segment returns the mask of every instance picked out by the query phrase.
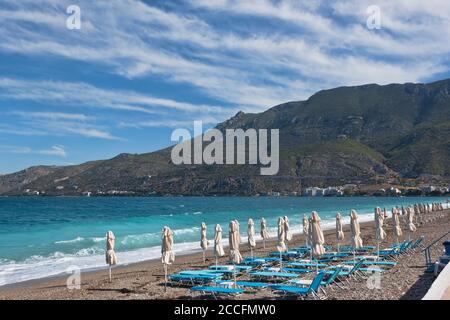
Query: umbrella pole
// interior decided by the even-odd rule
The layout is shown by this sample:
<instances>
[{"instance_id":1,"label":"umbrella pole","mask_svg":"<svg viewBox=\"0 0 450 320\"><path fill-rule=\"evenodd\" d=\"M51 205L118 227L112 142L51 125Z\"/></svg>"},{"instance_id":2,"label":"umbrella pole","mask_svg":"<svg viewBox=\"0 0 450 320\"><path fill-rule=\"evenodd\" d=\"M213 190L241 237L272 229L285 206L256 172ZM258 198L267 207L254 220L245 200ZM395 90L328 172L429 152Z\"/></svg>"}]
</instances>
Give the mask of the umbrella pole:
<instances>
[{"instance_id":1,"label":"umbrella pole","mask_svg":"<svg viewBox=\"0 0 450 320\"><path fill-rule=\"evenodd\" d=\"M263 249L267 248L266 247L265 243L265 239L263 239Z\"/></svg>"},{"instance_id":2,"label":"umbrella pole","mask_svg":"<svg viewBox=\"0 0 450 320\"><path fill-rule=\"evenodd\" d=\"M111 265L109 265L109 281L111 284L112 280L112 274Z\"/></svg>"},{"instance_id":3,"label":"umbrella pole","mask_svg":"<svg viewBox=\"0 0 450 320\"><path fill-rule=\"evenodd\" d=\"M215 264L217 268L218 262L218 258L216 253L215 258Z\"/></svg>"},{"instance_id":4,"label":"umbrella pole","mask_svg":"<svg viewBox=\"0 0 450 320\"><path fill-rule=\"evenodd\" d=\"M250 247L251 255L252 260L253 258L253 251L252 247Z\"/></svg>"},{"instance_id":5,"label":"umbrella pole","mask_svg":"<svg viewBox=\"0 0 450 320\"><path fill-rule=\"evenodd\" d=\"M236 278L236 266L234 263L233 268L233 274L234 284L234 288L238 287L237 286L236 281L237 283Z\"/></svg>"},{"instance_id":6,"label":"umbrella pole","mask_svg":"<svg viewBox=\"0 0 450 320\"><path fill-rule=\"evenodd\" d=\"M337 242L337 251L339 254L340 250L340 244L341 243Z\"/></svg>"},{"instance_id":7,"label":"umbrella pole","mask_svg":"<svg viewBox=\"0 0 450 320\"><path fill-rule=\"evenodd\" d=\"M354 247L353 253L353 257L354 259L353 260L355 266L356 263L356 251Z\"/></svg>"},{"instance_id":8,"label":"umbrella pole","mask_svg":"<svg viewBox=\"0 0 450 320\"><path fill-rule=\"evenodd\" d=\"M281 273L282 263L282 252L280 252L280 271Z\"/></svg>"},{"instance_id":9,"label":"umbrella pole","mask_svg":"<svg viewBox=\"0 0 450 320\"><path fill-rule=\"evenodd\" d=\"M164 266L164 271L165 275L164 276L165 280L164 291L167 292L167 264L163 264Z\"/></svg>"},{"instance_id":10,"label":"umbrella pole","mask_svg":"<svg viewBox=\"0 0 450 320\"><path fill-rule=\"evenodd\" d=\"M203 263L207 262L206 261L205 254L205 250L203 250Z\"/></svg>"},{"instance_id":11,"label":"umbrella pole","mask_svg":"<svg viewBox=\"0 0 450 320\"><path fill-rule=\"evenodd\" d=\"M380 242L378 240L377 242L377 261L379 258L379 251L380 253L379 246Z\"/></svg>"}]
</instances>

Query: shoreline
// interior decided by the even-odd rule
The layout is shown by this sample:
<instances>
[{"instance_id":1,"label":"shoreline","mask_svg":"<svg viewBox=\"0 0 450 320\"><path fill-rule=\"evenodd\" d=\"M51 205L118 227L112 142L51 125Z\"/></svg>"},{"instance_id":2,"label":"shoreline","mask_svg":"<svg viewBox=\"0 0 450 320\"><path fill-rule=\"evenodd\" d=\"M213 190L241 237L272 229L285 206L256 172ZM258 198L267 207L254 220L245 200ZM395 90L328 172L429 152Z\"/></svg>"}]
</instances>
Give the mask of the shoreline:
<instances>
[{"instance_id":1,"label":"shoreline","mask_svg":"<svg viewBox=\"0 0 450 320\"><path fill-rule=\"evenodd\" d=\"M115 251L120 263L114 267L115 269L141 263L156 262L160 260L160 245L144 248L139 248L132 251L120 252ZM176 256L181 257L187 255L192 255L201 254L202 252L199 246L199 241L187 242L178 242L175 237L174 250ZM65 270L57 273L45 275L23 280L0 285L0 289L9 286L13 286L16 284L55 278L67 277ZM134 261L127 261L123 258L128 254L131 254L136 257L136 253L142 254L146 254L151 251L156 252L156 256ZM326 233L327 231L335 229L335 217L321 219L322 230ZM107 270L107 266L103 264L100 266L97 265L80 269L83 274L99 272L103 270ZM359 220L361 224L373 221L373 213L365 212L359 212ZM296 237L303 236L303 230L298 233L299 228L303 229L302 226L295 222L291 221L291 228L293 236ZM276 227L272 225L268 227L270 237L267 243L277 240L277 234ZM227 234L225 231L222 242L224 249L228 249L228 239L225 235ZM344 227L349 225L350 221L349 216L343 214L343 223ZM257 231L254 238L257 243L262 243L262 239ZM92 258L97 258L104 262L104 255L97 255L89 257ZM246 239L247 235L242 233L241 234L241 239ZM209 249L211 250L211 244L213 243L213 239L209 238L210 245ZM80 256L78 259L88 258ZM247 245L244 241L243 246ZM390 210L386 211L390 214ZM224 230L227 228L224 225ZM75 260L73 265L76 265ZM120 262L124 260L127 262Z\"/></svg>"},{"instance_id":2,"label":"shoreline","mask_svg":"<svg viewBox=\"0 0 450 320\"><path fill-rule=\"evenodd\" d=\"M113 283L108 282L108 268L81 272L81 289L69 290L66 286L66 281L69 276L63 274L4 285L0 289L0 299L174 299L191 298L186 288L169 286L165 294L163 285L164 275L162 265L159 258L114 267L112 273ZM169 274L183 270L204 268L214 263L212 242L206 254L207 262L203 264L201 252L189 253L177 256L174 264L169 267ZM418 227L414 237L424 234L426 238L426 243L437 236L442 228L450 230L450 210L446 209L443 221L436 221ZM365 245L373 244L374 234L374 221L361 222L361 234ZM257 245L254 251L254 256L263 256L274 249L277 241L274 237L266 242L266 250L262 249L262 240L257 241ZM335 229L324 230L326 244L335 245ZM387 240L381 247L387 246L392 239L391 217L387 221L385 230L388 235ZM304 245L304 237L297 232L288 246ZM243 256L249 255L246 240L243 236L243 242L240 247ZM342 244L349 244L349 225L345 224L344 229L346 238ZM219 263L223 264L227 262L228 256L219 259ZM421 254L416 258L424 260ZM229 248L224 247L226 254ZM259 297L264 300L268 297Z\"/></svg>"}]
</instances>

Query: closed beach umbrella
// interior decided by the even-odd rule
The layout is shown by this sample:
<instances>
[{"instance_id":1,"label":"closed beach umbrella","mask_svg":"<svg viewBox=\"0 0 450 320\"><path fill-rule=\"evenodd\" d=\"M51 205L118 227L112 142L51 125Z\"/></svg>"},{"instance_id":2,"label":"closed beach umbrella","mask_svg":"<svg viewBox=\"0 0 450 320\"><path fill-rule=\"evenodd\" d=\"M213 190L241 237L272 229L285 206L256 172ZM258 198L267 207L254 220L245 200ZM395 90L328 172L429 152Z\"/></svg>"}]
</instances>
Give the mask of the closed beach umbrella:
<instances>
[{"instance_id":1,"label":"closed beach umbrella","mask_svg":"<svg viewBox=\"0 0 450 320\"><path fill-rule=\"evenodd\" d=\"M229 240L230 260L231 260L233 264L239 264L243 259L240 253L239 248L239 244L240 236L238 230L238 225L236 220L230 222L229 227ZM233 270L233 274L235 287L236 287L236 276L235 267Z\"/></svg>"},{"instance_id":2,"label":"closed beach umbrella","mask_svg":"<svg viewBox=\"0 0 450 320\"><path fill-rule=\"evenodd\" d=\"M398 240L402 235L402 231L400 223L399 215L399 211L395 208L392 209L393 226L394 234L398 244Z\"/></svg>"},{"instance_id":3,"label":"closed beach umbrella","mask_svg":"<svg viewBox=\"0 0 450 320\"><path fill-rule=\"evenodd\" d=\"M354 263L356 263L356 249L360 248L364 245L363 244L360 234L360 227L357 213L356 211L352 209L350 215L350 220L351 238L351 242L353 249L354 259Z\"/></svg>"},{"instance_id":4,"label":"closed beach umbrella","mask_svg":"<svg viewBox=\"0 0 450 320\"><path fill-rule=\"evenodd\" d=\"M235 232L236 239L238 242L239 245L240 243L241 245L242 241L240 233L240 225L237 219L233 220L235 221L236 227L236 234Z\"/></svg>"},{"instance_id":5,"label":"closed beach umbrella","mask_svg":"<svg viewBox=\"0 0 450 320\"><path fill-rule=\"evenodd\" d=\"M359 222L358 217L357 211L352 209L350 215L351 240L352 246L355 249L362 248L363 244L360 234L361 235Z\"/></svg>"},{"instance_id":6,"label":"closed beach umbrella","mask_svg":"<svg viewBox=\"0 0 450 320\"><path fill-rule=\"evenodd\" d=\"M254 238L255 234L254 223L253 219L249 218L248 223L247 233L248 239L248 245L250 246L251 254L252 259L253 257L253 249L256 245L255 239Z\"/></svg>"},{"instance_id":7,"label":"closed beach umbrella","mask_svg":"<svg viewBox=\"0 0 450 320\"><path fill-rule=\"evenodd\" d=\"M206 225L203 221L201 224L201 238L200 245L202 249L203 253L203 260L204 264L206 262L206 258L205 254L208 247L209 243L207 239L206 233L207 229Z\"/></svg>"},{"instance_id":8,"label":"closed beach umbrella","mask_svg":"<svg viewBox=\"0 0 450 320\"><path fill-rule=\"evenodd\" d=\"M283 220L284 220L285 239L286 249L287 251L288 249L288 241L289 243L292 239L292 232L290 228L289 220L287 216L284 216Z\"/></svg>"},{"instance_id":9,"label":"closed beach umbrella","mask_svg":"<svg viewBox=\"0 0 450 320\"><path fill-rule=\"evenodd\" d=\"M321 221L320 217L316 211L313 211L311 217L310 221L310 225L311 235L310 233L311 241L311 262L313 257L319 258L319 257L323 255L326 251L323 245L325 244L323 232L321 228L320 221ZM316 265L316 272L318 272L318 265Z\"/></svg>"},{"instance_id":10,"label":"closed beach umbrella","mask_svg":"<svg viewBox=\"0 0 450 320\"><path fill-rule=\"evenodd\" d=\"M408 223L409 237L409 241L411 238L411 233L415 232L417 229L415 225L414 224L414 215L413 211L409 208L407 208L407 219Z\"/></svg>"},{"instance_id":11,"label":"closed beach umbrella","mask_svg":"<svg viewBox=\"0 0 450 320\"><path fill-rule=\"evenodd\" d=\"M414 214L416 217L416 221L420 224L422 224L422 218L419 211L417 204L414 204L413 206Z\"/></svg>"},{"instance_id":12,"label":"closed beach umbrella","mask_svg":"<svg viewBox=\"0 0 450 320\"><path fill-rule=\"evenodd\" d=\"M261 229L260 234L263 240L263 247L265 250L265 242L268 238L269 240L269 234L267 228L267 226L265 218L261 218Z\"/></svg>"},{"instance_id":13,"label":"closed beach umbrella","mask_svg":"<svg viewBox=\"0 0 450 320\"><path fill-rule=\"evenodd\" d=\"M239 250L239 242L240 236L238 233L238 226L236 222L237 221L231 221L229 225L229 241L230 259L234 264L238 264L242 261L242 257Z\"/></svg>"},{"instance_id":14,"label":"closed beach umbrella","mask_svg":"<svg viewBox=\"0 0 450 320\"><path fill-rule=\"evenodd\" d=\"M165 279L165 289L166 291L167 281L167 271L168 265L172 264L175 260L175 255L173 251L173 233L169 227L165 226L162 231L162 245L161 249L162 257L162 262L164 267Z\"/></svg>"},{"instance_id":15,"label":"closed beach umbrella","mask_svg":"<svg viewBox=\"0 0 450 320\"><path fill-rule=\"evenodd\" d=\"M338 253L340 251L339 248L340 242L344 240L344 234L343 227L342 218L340 213L337 213L336 218L336 233L337 249Z\"/></svg>"},{"instance_id":16,"label":"closed beach umbrella","mask_svg":"<svg viewBox=\"0 0 450 320\"><path fill-rule=\"evenodd\" d=\"M222 243L222 229L220 225L218 224L216 224L215 228L214 247L214 252L216 264L217 266L217 261L218 257L223 257L225 254Z\"/></svg>"},{"instance_id":17,"label":"closed beach umbrella","mask_svg":"<svg viewBox=\"0 0 450 320\"><path fill-rule=\"evenodd\" d=\"M278 229L277 230L278 241L277 246L277 250L280 254L280 267L282 267L282 252L285 252L286 250L285 239L285 226L284 219L281 217L279 217L277 225Z\"/></svg>"},{"instance_id":18,"label":"closed beach umbrella","mask_svg":"<svg viewBox=\"0 0 450 320\"><path fill-rule=\"evenodd\" d=\"M376 232L377 252L379 257L379 246L380 242L386 238L386 233L383 228L384 222L384 215L381 211L381 208L377 207L376 209L375 207L375 214L374 218L375 222Z\"/></svg>"},{"instance_id":19,"label":"closed beach umbrella","mask_svg":"<svg viewBox=\"0 0 450 320\"><path fill-rule=\"evenodd\" d=\"M113 232L112 231L108 231L106 235L106 262L109 266L109 279L110 283L112 279L111 275L111 272L112 266L117 264L117 258L114 250L115 244L115 237Z\"/></svg>"},{"instance_id":20,"label":"closed beach umbrella","mask_svg":"<svg viewBox=\"0 0 450 320\"><path fill-rule=\"evenodd\" d=\"M305 213L303 217L303 233L305 237L306 245L308 247L310 243L309 242L309 222L308 218Z\"/></svg>"},{"instance_id":21,"label":"closed beach umbrella","mask_svg":"<svg viewBox=\"0 0 450 320\"><path fill-rule=\"evenodd\" d=\"M311 244L312 248L311 252L313 257L319 257L325 253L325 249L323 245L325 241L324 242L324 237L323 232L321 228L320 221L321 221L320 217L316 211L313 211L311 217L310 221L311 227L311 236L310 234L311 240Z\"/></svg>"}]
</instances>

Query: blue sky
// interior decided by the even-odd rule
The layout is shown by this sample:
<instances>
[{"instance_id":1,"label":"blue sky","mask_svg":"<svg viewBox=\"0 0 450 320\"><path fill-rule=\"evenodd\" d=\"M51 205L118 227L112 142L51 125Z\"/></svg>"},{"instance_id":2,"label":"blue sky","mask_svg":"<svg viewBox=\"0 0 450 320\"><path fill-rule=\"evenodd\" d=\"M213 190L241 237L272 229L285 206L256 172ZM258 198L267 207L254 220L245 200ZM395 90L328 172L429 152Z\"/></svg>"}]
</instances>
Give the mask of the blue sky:
<instances>
[{"instance_id":1,"label":"blue sky","mask_svg":"<svg viewBox=\"0 0 450 320\"><path fill-rule=\"evenodd\" d=\"M112 157L122 152L139 153L153 151L171 144L170 135L175 127L191 128L194 120L202 120L208 128L240 111L259 112L282 102L305 99L318 90L339 86L369 83L428 82L450 77L450 2L445 0L355 1L235 0L115 1L5 0L0 6L0 173L12 172L37 164L65 165ZM66 29L67 7L74 4L81 8L81 30ZM370 4L380 7L381 28L370 30L366 24Z\"/></svg>"}]
</instances>

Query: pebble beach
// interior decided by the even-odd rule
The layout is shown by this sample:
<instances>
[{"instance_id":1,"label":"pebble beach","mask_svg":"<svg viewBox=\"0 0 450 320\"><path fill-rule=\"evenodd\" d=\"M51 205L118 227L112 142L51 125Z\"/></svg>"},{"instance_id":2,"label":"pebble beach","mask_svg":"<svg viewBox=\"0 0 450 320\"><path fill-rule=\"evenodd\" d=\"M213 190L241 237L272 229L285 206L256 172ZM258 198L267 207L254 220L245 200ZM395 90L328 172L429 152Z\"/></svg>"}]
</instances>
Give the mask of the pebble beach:
<instances>
[{"instance_id":1,"label":"pebble beach","mask_svg":"<svg viewBox=\"0 0 450 320\"><path fill-rule=\"evenodd\" d=\"M81 273L81 281L79 289L75 288L69 289L66 284L68 275L28 281L0 287L0 299L28 299L51 300L60 299L64 300L109 299L117 300L126 299L204 299L212 297L189 293L189 288L170 284L165 292L164 285L164 274L161 262L157 259L113 268L112 280L110 284L107 269ZM418 250L412 254L399 257L398 264L394 267L382 273L379 288L373 288L363 279L351 279L346 285L348 289L327 290L327 298L334 300L412 300L420 299L425 295L435 278L432 273L425 273L425 261L423 253ZM412 237L425 236L425 245L450 230L450 210L444 210L442 218L425 222L417 226L417 230ZM190 269L203 269L215 263L212 250L208 250L206 263L203 263L202 253L177 256L174 264L169 267L169 273ZM284 298L274 293L270 290L263 289L245 293L233 299L277 299ZM374 245L375 231L373 222L363 222L361 226L361 233L364 245ZM266 240L266 249L262 249L262 243L258 242L254 255L262 257L275 250L276 239ZM391 219L387 219L384 227L388 237L380 247L387 247L395 241L393 234ZM335 234L334 230L326 230L324 233L326 245L336 246ZM303 245L305 241L304 235L296 234L288 245L291 247ZM432 258L436 259L442 252L442 246L439 242L432 252ZM345 239L342 244L348 244L350 235L349 226L344 225ZM243 256L250 256L246 242L241 245L241 252ZM219 260L219 264L227 264L227 255ZM247 280L246 276L241 276L240 280ZM407 237L406 229L403 237Z\"/></svg>"}]
</instances>

